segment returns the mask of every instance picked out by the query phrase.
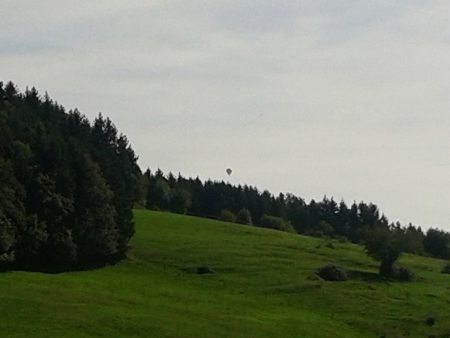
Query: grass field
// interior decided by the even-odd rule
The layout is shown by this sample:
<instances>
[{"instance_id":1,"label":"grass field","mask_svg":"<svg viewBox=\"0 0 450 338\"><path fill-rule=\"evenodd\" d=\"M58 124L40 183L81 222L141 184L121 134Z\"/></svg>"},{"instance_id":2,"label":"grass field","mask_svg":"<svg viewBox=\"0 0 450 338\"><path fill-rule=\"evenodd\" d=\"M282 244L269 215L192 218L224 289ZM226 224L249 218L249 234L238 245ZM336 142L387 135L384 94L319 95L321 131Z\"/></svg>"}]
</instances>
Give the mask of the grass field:
<instances>
[{"instance_id":1,"label":"grass field","mask_svg":"<svg viewBox=\"0 0 450 338\"><path fill-rule=\"evenodd\" d=\"M129 258L116 265L96 270L53 274L15 271L0 273L0 337L263 337L450 337L450 276L439 273L445 262L439 260L406 255L401 258L400 264L413 270L417 277L412 283L382 281L376 278L377 263L365 255L361 246L333 241L334 249L323 240L253 227L173 214L138 210L135 214L136 222L136 234L132 240ZM314 277L314 270L329 262L333 262L353 272L354 279L344 282L325 282ZM196 274L196 268L200 266L209 266L215 271L211 274ZM431 316L437 321L433 327L426 324L426 319Z\"/></svg>"}]
</instances>

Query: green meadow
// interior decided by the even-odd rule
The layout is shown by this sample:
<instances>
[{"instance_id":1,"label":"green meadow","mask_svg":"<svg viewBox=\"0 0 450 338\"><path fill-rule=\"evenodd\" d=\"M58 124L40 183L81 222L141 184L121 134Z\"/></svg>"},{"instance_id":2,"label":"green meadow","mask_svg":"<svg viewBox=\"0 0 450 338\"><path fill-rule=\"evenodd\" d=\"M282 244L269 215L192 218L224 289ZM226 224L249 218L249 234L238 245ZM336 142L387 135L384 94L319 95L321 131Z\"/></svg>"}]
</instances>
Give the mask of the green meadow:
<instances>
[{"instance_id":1,"label":"green meadow","mask_svg":"<svg viewBox=\"0 0 450 338\"><path fill-rule=\"evenodd\" d=\"M331 240L314 238L276 231L200 218L153 211L135 210L136 233L132 240L128 258L115 265L93 270L52 274L18 271L0 272L0 337L234 337L318 337L450 337L450 275L440 274L445 261L404 254L398 263L412 270L416 276L413 282L396 282L378 279L377 275L378 263L366 255L361 246ZM348 270L351 278L344 282L328 282L317 278L314 272L326 263L333 263ZM197 267L209 267L213 273L197 274ZM433 318L435 323L427 323L427 318Z\"/></svg>"}]
</instances>

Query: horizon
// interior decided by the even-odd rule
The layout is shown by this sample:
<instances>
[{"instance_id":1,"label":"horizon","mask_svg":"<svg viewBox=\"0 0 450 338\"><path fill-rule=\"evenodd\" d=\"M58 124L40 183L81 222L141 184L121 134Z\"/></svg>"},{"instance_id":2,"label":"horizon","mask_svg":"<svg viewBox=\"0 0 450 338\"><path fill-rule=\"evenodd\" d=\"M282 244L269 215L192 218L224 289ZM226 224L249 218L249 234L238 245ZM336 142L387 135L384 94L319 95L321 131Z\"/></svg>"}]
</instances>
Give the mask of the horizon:
<instances>
[{"instance_id":1,"label":"horizon","mask_svg":"<svg viewBox=\"0 0 450 338\"><path fill-rule=\"evenodd\" d=\"M307 200L320 200L325 196L348 203L363 201L376 204L391 222L412 223L426 229L433 227L450 231L449 185L450 153L450 100L447 93L450 74L449 4L443 1L410 1L401 4L386 0L361 3L354 1L301 1L287 4L278 0L255 4L247 0L209 3L202 1L156 1L149 4L144 1L74 2L60 3L53 0L46 0L38 3L6 1L0 4L2 13L22 13L6 17L0 37L0 73L4 81L12 81L22 90L34 86L42 96L45 91L68 110L77 108L91 120L100 112L111 119L130 141L143 171L148 167L189 177L228 181L234 185L250 185L273 194L291 193ZM225 171L228 167L234 170L229 178Z\"/></svg>"}]
</instances>

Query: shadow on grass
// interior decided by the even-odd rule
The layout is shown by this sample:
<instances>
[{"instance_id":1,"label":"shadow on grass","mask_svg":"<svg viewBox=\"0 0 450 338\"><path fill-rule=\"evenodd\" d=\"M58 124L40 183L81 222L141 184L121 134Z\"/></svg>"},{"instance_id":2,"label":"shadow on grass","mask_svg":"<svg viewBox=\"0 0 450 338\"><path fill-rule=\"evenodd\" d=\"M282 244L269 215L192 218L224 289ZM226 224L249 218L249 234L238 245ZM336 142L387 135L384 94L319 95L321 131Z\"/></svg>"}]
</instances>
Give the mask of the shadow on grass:
<instances>
[{"instance_id":1,"label":"shadow on grass","mask_svg":"<svg viewBox=\"0 0 450 338\"><path fill-rule=\"evenodd\" d=\"M97 261L87 262L75 264L61 264L55 265L44 262L40 262L31 264L17 263L6 263L0 264L0 273L7 272L17 271L32 272L37 272L49 274L57 274L69 272L73 272L88 271L100 269L109 266L113 266L127 258L125 254L120 256L112 257L105 261Z\"/></svg>"},{"instance_id":2,"label":"shadow on grass","mask_svg":"<svg viewBox=\"0 0 450 338\"><path fill-rule=\"evenodd\" d=\"M402 278L401 276L382 276L375 272L371 272L355 270L347 270L348 276L349 274L349 279L365 281L366 282L381 282L385 283L387 282L391 282L402 283L400 282L408 283L412 282L414 280L412 277L409 279ZM417 279L416 276L415 279Z\"/></svg>"},{"instance_id":3,"label":"shadow on grass","mask_svg":"<svg viewBox=\"0 0 450 338\"><path fill-rule=\"evenodd\" d=\"M372 272L363 271L355 270L348 270L349 279L360 280L368 282L384 282L389 281L384 277L380 276L378 273Z\"/></svg>"}]
</instances>

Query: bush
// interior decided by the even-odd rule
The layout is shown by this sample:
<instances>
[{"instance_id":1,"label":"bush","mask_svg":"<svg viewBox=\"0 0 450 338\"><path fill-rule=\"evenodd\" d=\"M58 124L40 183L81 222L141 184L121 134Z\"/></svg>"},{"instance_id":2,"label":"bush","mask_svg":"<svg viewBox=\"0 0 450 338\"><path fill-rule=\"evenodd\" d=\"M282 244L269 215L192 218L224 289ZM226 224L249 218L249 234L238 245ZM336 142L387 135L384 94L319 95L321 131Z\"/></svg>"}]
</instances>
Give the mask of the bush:
<instances>
[{"instance_id":1,"label":"bush","mask_svg":"<svg viewBox=\"0 0 450 338\"><path fill-rule=\"evenodd\" d=\"M444 267L442 270L442 273L446 274L450 274L450 262L448 262Z\"/></svg>"},{"instance_id":2,"label":"bush","mask_svg":"<svg viewBox=\"0 0 450 338\"><path fill-rule=\"evenodd\" d=\"M247 209L244 208L240 210L237 215L237 222L243 224L252 224L252 219L250 211Z\"/></svg>"},{"instance_id":3,"label":"bush","mask_svg":"<svg viewBox=\"0 0 450 338\"><path fill-rule=\"evenodd\" d=\"M346 281L348 278L347 274L345 270L336 266L332 264L327 264L319 269L317 273L317 275L321 277L323 279L329 281Z\"/></svg>"},{"instance_id":4,"label":"bush","mask_svg":"<svg viewBox=\"0 0 450 338\"><path fill-rule=\"evenodd\" d=\"M295 231L290 222L286 222L286 221L279 217L271 216L265 215L261 216L260 225L262 227L294 233Z\"/></svg>"},{"instance_id":5,"label":"bush","mask_svg":"<svg viewBox=\"0 0 450 338\"><path fill-rule=\"evenodd\" d=\"M399 267L394 269L394 273L393 278L403 281L411 281L414 277L414 273L408 269L403 267Z\"/></svg>"},{"instance_id":6,"label":"bush","mask_svg":"<svg viewBox=\"0 0 450 338\"><path fill-rule=\"evenodd\" d=\"M233 212L232 212L228 210L224 209L225 210L222 210L220 214L219 219L226 222L232 222L232 223L236 222L236 217Z\"/></svg>"},{"instance_id":7,"label":"bush","mask_svg":"<svg viewBox=\"0 0 450 338\"><path fill-rule=\"evenodd\" d=\"M404 244L402 232L397 230L390 230L389 228L380 226L369 229L366 229L364 236L364 242L366 253L373 258L381 262L379 270L380 276L389 277L395 277L395 271L394 264L400 256L403 250Z\"/></svg>"},{"instance_id":8,"label":"bush","mask_svg":"<svg viewBox=\"0 0 450 338\"><path fill-rule=\"evenodd\" d=\"M324 238L332 236L334 234L334 230L332 226L328 223L324 221L320 221L317 225L306 229L304 233L309 236Z\"/></svg>"},{"instance_id":9,"label":"bush","mask_svg":"<svg viewBox=\"0 0 450 338\"><path fill-rule=\"evenodd\" d=\"M321 236L319 237L326 236L330 236L334 234L334 229L328 222L324 221L320 221L318 225L315 229L315 232Z\"/></svg>"}]
</instances>

